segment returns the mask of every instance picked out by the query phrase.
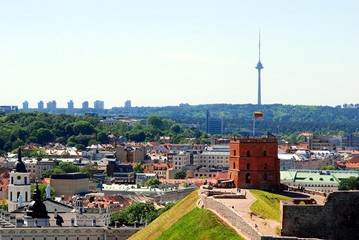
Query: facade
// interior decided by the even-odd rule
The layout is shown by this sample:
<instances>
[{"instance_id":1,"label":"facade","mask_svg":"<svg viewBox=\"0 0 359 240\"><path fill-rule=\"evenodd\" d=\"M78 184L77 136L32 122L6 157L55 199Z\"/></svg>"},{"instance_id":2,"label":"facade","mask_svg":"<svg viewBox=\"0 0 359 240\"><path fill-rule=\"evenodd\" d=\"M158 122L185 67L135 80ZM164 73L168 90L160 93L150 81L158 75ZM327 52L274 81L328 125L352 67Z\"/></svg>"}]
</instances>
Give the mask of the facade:
<instances>
[{"instance_id":1,"label":"facade","mask_svg":"<svg viewBox=\"0 0 359 240\"><path fill-rule=\"evenodd\" d=\"M4 112L6 114L14 112L18 112L18 106L0 106L0 111Z\"/></svg>"},{"instance_id":2,"label":"facade","mask_svg":"<svg viewBox=\"0 0 359 240\"><path fill-rule=\"evenodd\" d=\"M278 144L277 139L268 137L264 138L256 138L247 138L231 139L230 144L229 174L229 178L233 180L238 188L252 188L275 191L279 189L280 183L280 161L278 158Z\"/></svg>"},{"instance_id":3,"label":"facade","mask_svg":"<svg viewBox=\"0 0 359 240\"><path fill-rule=\"evenodd\" d=\"M124 107L127 108L131 108L132 107L131 104L131 100L126 100L124 104Z\"/></svg>"},{"instance_id":4,"label":"facade","mask_svg":"<svg viewBox=\"0 0 359 240\"><path fill-rule=\"evenodd\" d=\"M27 169L30 174L30 179L40 179L45 171L50 170L52 170L55 166L55 162L48 159L43 159L40 161L39 161L35 159L29 159L31 160L26 160L25 163Z\"/></svg>"},{"instance_id":5,"label":"facade","mask_svg":"<svg viewBox=\"0 0 359 240\"><path fill-rule=\"evenodd\" d=\"M23 104L23 110L28 110L29 106L29 102L28 101L24 101Z\"/></svg>"},{"instance_id":6,"label":"facade","mask_svg":"<svg viewBox=\"0 0 359 240\"><path fill-rule=\"evenodd\" d=\"M55 100L47 102L47 109L49 110L53 110L57 108L57 104Z\"/></svg>"},{"instance_id":7,"label":"facade","mask_svg":"<svg viewBox=\"0 0 359 240\"><path fill-rule=\"evenodd\" d=\"M149 180L153 178L157 178L159 177L155 174L153 173L136 173L136 185L139 185L144 186L148 180Z\"/></svg>"},{"instance_id":8,"label":"facade","mask_svg":"<svg viewBox=\"0 0 359 240\"><path fill-rule=\"evenodd\" d=\"M67 195L73 195L83 193L88 193L89 191L89 182L88 178L86 174L76 173L70 173L66 174L56 174L52 175L50 185L56 190L55 193L56 196Z\"/></svg>"},{"instance_id":9,"label":"facade","mask_svg":"<svg viewBox=\"0 0 359 240\"><path fill-rule=\"evenodd\" d=\"M99 110L103 110L104 108L104 101L96 100L94 103L94 109Z\"/></svg>"},{"instance_id":10,"label":"facade","mask_svg":"<svg viewBox=\"0 0 359 240\"><path fill-rule=\"evenodd\" d=\"M329 137L328 136L320 135L313 135L312 137L308 139L308 143L310 151L311 150L336 150L336 147L334 143L329 141Z\"/></svg>"},{"instance_id":11,"label":"facade","mask_svg":"<svg viewBox=\"0 0 359 240\"><path fill-rule=\"evenodd\" d=\"M174 154L172 157L172 166L174 170L182 170L183 167L187 165L191 165L191 160L190 162L191 156L191 154L186 152L181 152L177 154Z\"/></svg>"},{"instance_id":12,"label":"facade","mask_svg":"<svg viewBox=\"0 0 359 240\"><path fill-rule=\"evenodd\" d=\"M88 101L84 101L82 104L82 109L88 109L89 107L89 102Z\"/></svg>"},{"instance_id":13,"label":"facade","mask_svg":"<svg viewBox=\"0 0 359 240\"><path fill-rule=\"evenodd\" d=\"M340 140L341 148L346 149L359 149L359 136L355 136L352 134L348 135L342 136L338 139Z\"/></svg>"},{"instance_id":14,"label":"facade","mask_svg":"<svg viewBox=\"0 0 359 240\"><path fill-rule=\"evenodd\" d=\"M68 103L68 108L69 110L73 110L74 108L74 104L73 100L70 100Z\"/></svg>"},{"instance_id":15,"label":"facade","mask_svg":"<svg viewBox=\"0 0 359 240\"><path fill-rule=\"evenodd\" d=\"M229 145L225 145L221 147L220 148L215 146L215 147L210 150L206 150L201 153L195 154L193 154L193 164L197 166L208 168L218 168L222 169L224 168L228 169L229 165Z\"/></svg>"},{"instance_id":16,"label":"facade","mask_svg":"<svg viewBox=\"0 0 359 240\"><path fill-rule=\"evenodd\" d=\"M206 132L209 134L223 134L224 132L224 124L223 117L211 117L209 112L207 109L206 114Z\"/></svg>"},{"instance_id":17,"label":"facade","mask_svg":"<svg viewBox=\"0 0 359 240\"><path fill-rule=\"evenodd\" d=\"M44 108L44 102L43 101L39 101L38 104L38 110L43 110Z\"/></svg>"},{"instance_id":18,"label":"facade","mask_svg":"<svg viewBox=\"0 0 359 240\"><path fill-rule=\"evenodd\" d=\"M16 210L25 204L29 204L30 202L31 189L30 180L30 173L28 173L25 165L22 161L21 154L21 150L19 150L18 157L18 161L15 166L15 167L10 173L10 179L8 187L8 212L12 212Z\"/></svg>"}]
</instances>

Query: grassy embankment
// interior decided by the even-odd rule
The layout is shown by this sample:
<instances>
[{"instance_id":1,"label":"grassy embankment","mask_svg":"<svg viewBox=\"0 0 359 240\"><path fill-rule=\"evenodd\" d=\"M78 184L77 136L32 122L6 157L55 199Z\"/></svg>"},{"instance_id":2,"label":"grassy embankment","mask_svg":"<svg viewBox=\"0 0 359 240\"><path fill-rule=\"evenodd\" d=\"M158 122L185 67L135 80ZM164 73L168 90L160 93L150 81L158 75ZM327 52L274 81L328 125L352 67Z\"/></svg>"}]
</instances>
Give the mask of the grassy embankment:
<instances>
[{"instance_id":1,"label":"grassy embankment","mask_svg":"<svg viewBox=\"0 0 359 240\"><path fill-rule=\"evenodd\" d=\"M232 229L216 217L213 213L206 209L201 209L197 207L198 191L195 191L174 206L151 223L145 228L141 230L131 237L130 240L138 240L173 239L212 239L217 240L228 239L241 240L242 238Z\"/></svg>"},{"instance_id":2,"label":"grassy embankment","mask_svg":"<svg viewBox=\"0 0 359 240\"><path fill-rule=\"evenodd\" d=\"M187 214L178 221L171 226L171 227L161 234L158 240L175 240L190 239L213 240L239 240L243 239L231 228L229 227L213 214L210 210L206 209L195 208Z\"/></svg>"},{"instance_id":3,"label":"grassy embankment","mask_svg":"<svg viewBox=\"0 0 359 240\"><path fill-rule=\"evenodd\" d=\"M141 240L145 239L147 240L156 239L166 230L174 223L176 222L185 215L192 210L197 207L196 203L198 196L198 190L193 192L174 206L152 222L146 227L135 234L129 239L132 240Z\"/></svg>"},{"instance_id":4,"label":"grassy embankment","mask_svg":"<svg viewBox=\"0 0 359 240\"><path fill-rule=\"evenodd\" d=\"M280 203L279 205L280 200L290 200L291 198L282 195L276 194L271 193L259 190L250 190L251 194L257 199L250 207L250 210L268 219L274 220L279 222L280 220Z\"/></svg>"}]
</instances>

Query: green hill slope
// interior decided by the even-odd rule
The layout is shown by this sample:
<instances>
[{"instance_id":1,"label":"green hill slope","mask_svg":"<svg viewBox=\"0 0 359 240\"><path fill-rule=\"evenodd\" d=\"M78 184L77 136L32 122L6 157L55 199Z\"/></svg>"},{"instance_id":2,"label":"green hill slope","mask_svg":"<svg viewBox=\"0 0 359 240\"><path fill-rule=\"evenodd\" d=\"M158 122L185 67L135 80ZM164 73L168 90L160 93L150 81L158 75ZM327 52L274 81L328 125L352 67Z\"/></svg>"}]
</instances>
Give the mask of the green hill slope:
<instances>
[{"instance_id":1,"label":"green hill slope","mask_svg":"<svg viewBox=\"0 0 359 240\"><path fill-rule=\"evenodd\" d=\"M198 191L195 191L189 195L174 206L169 210L156 219L145 228L141 230L131 237L130 240L135 240L176 239L216 239L220 240L225 239L242 239L236 232L216 217L213 213L206 209L201 209L197 207Z\"/></svg>"},{"instance_id":2,"label":"green hill slope","mask_svg":"<svg viewBox=\"0 0 359 240\"><path fill-rule=\"evenodd\" d=\"M291 198L277 194L271 193L265 191L257 190L252 189L251 191L250 189L251 194L257 199L250 207L250 211L251 210L256 213L265 217L266 218L278 221L280 220L280 200L290 200Z\"/></svg>"},{"instance_id":3,"label":"green hill slope","mask_svg":"<svg viewBox=\"0 0 359 240\"><path fill-rule=\"evenodd\" d=\"M162 233L158 240L177 240L188 239L211 240L234 240L238 239L239 240L243 239L232 229L229 227L213 214L210 210L206 209L195 208L187 214L178 221L172 225L169 229Z\"/></svg>"},{"instance_id":4,"label":"green hill slope","mask_svg":"<svg viewBox=\"0 0 359 240\"><path fill-rule=\"evenodd\" d=\"M196 208L196 202L198 198L198 190L193 192L170 209L152 222L145 228L141 230L131 237L130 240L142 240L146 239L147 240L156 239L166 230L181 218L189 212Z\"/></svg>"}]
</instances>

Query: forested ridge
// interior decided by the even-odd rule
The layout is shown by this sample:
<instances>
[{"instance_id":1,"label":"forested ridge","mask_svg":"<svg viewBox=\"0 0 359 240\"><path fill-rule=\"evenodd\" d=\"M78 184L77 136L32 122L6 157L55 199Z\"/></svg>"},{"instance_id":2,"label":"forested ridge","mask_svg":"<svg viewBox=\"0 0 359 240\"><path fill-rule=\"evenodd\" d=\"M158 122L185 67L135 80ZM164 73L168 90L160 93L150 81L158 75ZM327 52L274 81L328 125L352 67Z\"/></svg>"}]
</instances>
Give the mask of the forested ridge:
<instances>
[{"instance_id":1,"label":"forested ridge","mask_svg":"<svg viewBox=\"0 0 359 240\"><path fill-rule=\"evenodd\" d=\"M181 106L151 107L114 108L108 112L110 113L122 114L137 117L143 117L155 114L174 120L175 122L187 124L195 123L200 125L200 129L205 130L205 119L207 109L213 117L218 116L224 119L226 132L230 134L232 133L244 131L252 129L253 119L253 112L258 111L263 112L264 118L256 123L258 129L280 134L287 134L299 131L308 131L316 133L337 133L341 131L348 133L359 132L359 107L355 106L342 108L343 107L292 105L275 104L258 106L253 104L219 104L193 105L183 104Z\"/></svg>"},{"instance_id":2,"label":"forested ridge","mask_svg":"<svg viewBox=\"0 0 359 240\"><path fill-rule=\"evenodd\" d=\"M51 142L56 142L82 149L91 144L110 142L109 135L124 136L130 141L158 141L161 136L170 136L173 143L184 143L190 138L196 138L198 142L204 142L208 135L204 133L206 110L210 113L211 117L223 117L226 134L230 135L243 132L251 132L253 124L253 112L258 111L263 112L264 117L256 121L256 130L286 136L303 132L311 132L317 134L340 135L353 133L359 135L359 107L348 108L323 106L299 106L275 104L258 106L251 104L238 105L228 104L213 104L192 106L185 103L180 106L116 108L103 111L103 115L111 116L122 115L146 120L147 124L136 123L133 127L128 126L124 123L120 123L110 126L101 122L99 118L92 116L78 116L66 114L52 114L40 112L23 112L6 114L0 113L0 153L13 150L20 146L31 143L36 143L40 145L45 145Z\"/></svg>"}]
</instances>

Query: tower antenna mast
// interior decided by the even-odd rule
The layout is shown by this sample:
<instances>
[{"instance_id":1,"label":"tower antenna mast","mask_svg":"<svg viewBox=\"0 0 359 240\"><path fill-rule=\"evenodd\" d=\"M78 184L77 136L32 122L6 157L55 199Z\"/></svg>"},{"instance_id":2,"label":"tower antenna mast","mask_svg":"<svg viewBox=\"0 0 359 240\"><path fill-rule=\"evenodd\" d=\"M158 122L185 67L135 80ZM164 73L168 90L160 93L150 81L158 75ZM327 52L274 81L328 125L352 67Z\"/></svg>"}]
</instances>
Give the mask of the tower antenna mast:
<instances>
[{"instance_id":1,"label":"tower antenna mast","mask_svg":"<svg viewBox=\"0 0 359 240\"><path fill-rule=\"evenodd\" d=\"M262 105L261 104L261 69L263 69L263 66L260 59L261 55L261 50L260 39L261 41L260 28L259 31L259 60L256 66L256 68L258 71L258 106Z\"/></svg>"}]
</instances>

